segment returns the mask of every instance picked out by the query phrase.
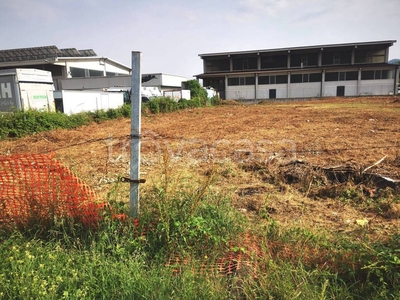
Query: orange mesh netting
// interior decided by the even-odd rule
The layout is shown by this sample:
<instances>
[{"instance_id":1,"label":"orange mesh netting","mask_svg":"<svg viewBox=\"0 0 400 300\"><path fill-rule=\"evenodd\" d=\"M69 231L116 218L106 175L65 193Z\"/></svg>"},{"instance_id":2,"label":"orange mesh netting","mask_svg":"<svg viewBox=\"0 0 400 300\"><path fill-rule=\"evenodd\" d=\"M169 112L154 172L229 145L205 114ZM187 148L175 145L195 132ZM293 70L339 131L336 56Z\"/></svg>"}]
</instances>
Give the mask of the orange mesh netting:
<instances>
[{"instance_id":1,"label":"orange mesh netting","mask_svg":"<svg viewBox=\"0 0 400 300\"><path fill-rule=\"evenodd\" d=\"M96 199L94 191L87 186L68 169L59 162L53 159L53 155L45 154L28 154L24 155L16 155L0 157L0 226L25 226L34 221L42 222L46 220L52 220L55 218L72 218L76 221L88 226L97 224L100 216L100 211L101 205L95 202Z\"/></svg>"}]
</instances>

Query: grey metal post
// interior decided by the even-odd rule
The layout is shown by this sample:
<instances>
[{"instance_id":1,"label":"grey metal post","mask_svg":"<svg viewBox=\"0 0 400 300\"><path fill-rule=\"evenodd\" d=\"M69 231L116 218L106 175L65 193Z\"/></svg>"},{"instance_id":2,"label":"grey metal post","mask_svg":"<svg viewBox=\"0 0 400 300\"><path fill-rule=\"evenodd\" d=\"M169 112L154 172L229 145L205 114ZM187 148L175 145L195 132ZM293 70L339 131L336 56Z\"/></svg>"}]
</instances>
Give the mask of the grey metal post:
<instances>
[{"instance_id":1,"label":"grey metal post","mask_svg":"<svg viewBox=\"0 0 400 300\"><path fill-rule=\"evenodd\" d=\"M139 214L139 195L140 173L140 143L141 121L141 52L132 51L132 82L131 86L132 90L131 95L131 140L130 171L130 213L131 217L137 217Z\"/></svg>"}]
</instances>

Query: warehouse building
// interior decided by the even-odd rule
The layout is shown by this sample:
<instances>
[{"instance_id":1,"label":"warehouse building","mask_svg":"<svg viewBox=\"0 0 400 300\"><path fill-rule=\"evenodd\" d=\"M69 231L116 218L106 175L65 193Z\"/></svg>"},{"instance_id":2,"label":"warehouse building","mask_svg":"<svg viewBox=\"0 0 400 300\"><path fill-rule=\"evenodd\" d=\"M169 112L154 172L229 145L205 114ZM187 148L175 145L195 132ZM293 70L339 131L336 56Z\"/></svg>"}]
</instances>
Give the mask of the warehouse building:
<instances>
[{"instance_id":1,"label":"warehouse building","mask_svg":"<svg viewBox=\"0 0 400 300\"><path fill-rule=\"evenodd\" d=\"M307 98L316 97L376 95L384 95L397 94L399 73L398 65L388 64L389 50L396 40L324 45L261 50L199 54L203 62L203 73L195 76L203 81L203 86L210 86L219 92L221 98L248 101L271 99Z\"/></svg>"},{"instance_id":2,"label":"warehouse building","mask_svg":"<svg viewBox=\"0 0 400 300\"><path fill-rule=\"evenodd\" d=\"M19 69L30 69L50 71L52 75L55 90L54 95L56 110L68 113L75 113L87 108L100 109L113 108L127 99L127 93L131 88L132 77L131 68L107 57L99 56L91 49L81 50L74 48L59 49L55 46L40 47L0 50L0 70ZM185 77L160 73L142 74L142 97L149 98L153 96L160 96L166 92L181 89L183 82L189 80ZM118 103L109 99L116 98L116 93L121 93Z\"/></svg>"},{"instance_id":3,"label":"warehouse building","mask_svg":"<svg viewBox=\"0 0 400 300\"><path fill-rule=\"evenodd\" d=\"M33 69L38 69L52 72L52 74L55 90L84 90L107 89L117 87L130 87L131 83L131 68L112 59L107 57L98 56L93 49L79 50L72 48L60 49L54 45L52 46L0 50L0 70L16 68ZM162 91L167 91L180 88L183 81L188 81L187 77L160 73L142 75L150 80L143 80L142 86L148 89L155 87Z\"/></svg>"}]
</instances>

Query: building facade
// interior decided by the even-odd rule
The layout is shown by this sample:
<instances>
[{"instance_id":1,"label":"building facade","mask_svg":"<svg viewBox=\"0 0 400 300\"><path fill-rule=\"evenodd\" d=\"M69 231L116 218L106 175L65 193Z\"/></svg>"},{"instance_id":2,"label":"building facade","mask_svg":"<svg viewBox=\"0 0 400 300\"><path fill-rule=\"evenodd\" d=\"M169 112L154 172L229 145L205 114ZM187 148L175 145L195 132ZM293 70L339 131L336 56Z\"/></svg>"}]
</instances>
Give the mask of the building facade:
<instances>
[{"instance_id":1,"label":"building facade","mask_svg":"<svg viewBox=\"0 0 400 300\"><path fill-rule=\"evenodd\" d=\"M83 78L128 75L132 73L130 68L109 58L98 56L92 49L80 50L73 48L60 49L55 46L45 46L43 47L22 48L16 49L0 50L0 69L22 68L31 69L39 69L51 72L56 90L61 89L60 84L61 80L69 78Z\"/></svg>"},{"instance_id":2,"label":"building facade","mask_svg":"<svg viewBox=\"0 0 400 300\"><path fill-rule=\"evenodd\" d=\"M216 53L200 54L203 64L204 73L195 76L203 81L203 86L211 86L220 94L221 99L249 100L248 101L271 99L307 98L339 96L383 95L397 94L399 73L399 65L388 64L389 50L396 40L383 41L324 45L261 50Z\"/></svg>"}]
</instances>

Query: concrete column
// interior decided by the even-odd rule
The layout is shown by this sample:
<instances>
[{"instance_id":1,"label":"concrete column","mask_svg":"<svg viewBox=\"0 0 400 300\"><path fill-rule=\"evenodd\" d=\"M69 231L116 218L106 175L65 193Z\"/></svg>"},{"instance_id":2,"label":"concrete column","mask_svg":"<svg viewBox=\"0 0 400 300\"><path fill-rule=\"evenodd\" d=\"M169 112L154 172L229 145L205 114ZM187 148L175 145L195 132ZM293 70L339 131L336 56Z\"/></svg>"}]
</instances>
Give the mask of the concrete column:
<instances>
[{"instance_id":1,"label":"concrete column","mask_svg":"<svg viewBox=\"0 0 400 300\"><path fill-rule=\"evenodd\" d=\"M255 100L257 100L257 96L258 86L258 74L255 74Z\"/></svg>"},{"instance_id":2,"label":"concrete column","mask_svg":"<svg viewBox=\"0 0 400 300\"><path fill-rule=\"evenodd\" d=\"M362 70L363 69L359 68L358 73L357 88L357 96L360 96L361 82L361 76Z\"/></svg>"},{"instance_id":3,"label":"concrete column","mask_svg":"<svg viewBox=\"0 0 400 300\"><path fill-rule=\"evenodd\" d=\"M72 78L72 77L69 64L67 63L65 63L66 76L64 77L68 78Z\"/></svg>"},{"instance_id":4,"label":"concrete column","mask_svg":"<svg viewBox=\"0 0 400 300\"><path fill-rule=\"evenodd\" d=\"M290 51L289 49L287 56L287 68L290 69L291 59Z\"/></svg>"},{"instance_id":5,"label":"concrete column","mask_svg":"<svg viewBox=\"0 0 400 300\"><path fill-rule=\"evenodd\" d=\"M355 61L355 49L352 49L351 58L351 65L354 65Z\"/></svg>"},{"instance_id":6,"label":"concrete column","mask_svg":"<svg viewBox=\"0 0 400 300\"><path fill-rule=\"evenodd\" d=\"M228 77L229 76L225 75L225 100L227 100L227 96L228 82Z\"/></svg>"},{"instance_id":7,"label":"concrete column","mask_svg":"<svg viewBox=\"0 0 400 300\"><path fill-rule=\"evenodd\" d=\"M321 67L322 65L322 48L318 53L318 67Z\"/></svg>"},{"instance_id":8,"label":"concrete column","mask_svg":"<svg viewBox=\"0 0 400 300\"><path fill-rule=\"evenodd\" d=\"M292 73L288 72L288 78L287 82L288 80L287 87L287 99L289 99L291 95L289 94L291 94L290 87L290 74Z\"/></svg>"},{"instance_id":9,"label":"concrete column","mask_svg":"<svg viewBox=\"0 0 400 300\"><path fill-rule=\"evenodd\" d=\"M325 70L322 70L321 82L321 86L320 97L324 97L325 87Z\"/></svg>"}]
</instances>

